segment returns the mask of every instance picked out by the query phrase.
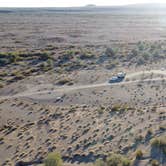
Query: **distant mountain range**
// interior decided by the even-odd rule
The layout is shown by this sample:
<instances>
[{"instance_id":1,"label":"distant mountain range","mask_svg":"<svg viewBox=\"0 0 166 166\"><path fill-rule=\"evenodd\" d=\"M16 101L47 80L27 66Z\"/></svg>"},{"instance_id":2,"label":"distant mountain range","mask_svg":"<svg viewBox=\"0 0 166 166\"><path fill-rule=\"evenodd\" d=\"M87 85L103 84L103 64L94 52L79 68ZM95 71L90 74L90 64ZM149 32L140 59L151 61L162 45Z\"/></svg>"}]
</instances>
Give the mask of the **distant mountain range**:
<instances>
[{"instance_id":1,"label":"distant mountain range","mask_svg":"<svg viewBox=\"0 0 166 166\"><path fill-rule=\"evenodd\" d=\"M98 6L94 4L89 4L84 6L84 8L88 7L101 8L116 8L114 7L119 8L129 7L132 8L165 8L166 7L166 3L140 3L142 4L138 3L140 4L132 4L120 6Z\"/></svg>"},{"instance_id":2,"label":"distant mountain range","mask_svg":"<svg viewBox=\"0 0 166 166\"><path fill-rule=\"evenodd\" d=\"M166 12L166 4L156 3L146 3L144 4L136 4L120 6L97 6L94 4L89 4L85 6L81 7L54 7L36 8L0 8L0 13L20 12L39 12L37 11L44 12L120 12L143 12L141 11L150 12Z\"/></svg>"}]
</instances>

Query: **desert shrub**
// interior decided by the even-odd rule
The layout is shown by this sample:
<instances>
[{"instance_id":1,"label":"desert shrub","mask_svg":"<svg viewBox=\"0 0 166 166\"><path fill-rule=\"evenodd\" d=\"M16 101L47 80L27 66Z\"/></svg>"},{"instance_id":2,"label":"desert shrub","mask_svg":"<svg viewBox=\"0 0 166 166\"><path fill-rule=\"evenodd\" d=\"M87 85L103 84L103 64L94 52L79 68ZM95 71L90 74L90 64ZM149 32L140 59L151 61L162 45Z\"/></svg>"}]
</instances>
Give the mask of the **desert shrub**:
<instances>
[{"instance_id":1,"label":"desert shrub","mask_svg":"<svg viewBox=\"0 0 166 166\"><path fill-rule=\"evenodd\" d=\"M160 165L158 161L156 160L152 160L151 162L151 166L159 166Z\"/></svg>"},{"instance_id":2,"label":"desert shrub","mask_svg":"<svg viewBox=\"0 0 166 166\"><path fill-rule=\"evenodd\" d=\"M116 50L109 47L108 47L105 52L106 55L111 57L116 55Z\"/></svg>"},{"instance_id":3,"label":"desert shrub","mask_svg":"<svg viewBox=\"0 0 166 166\"><path fill-rule=\"evenodd\" d=\"M4 87L2 83L0 83L0 88L3 88Z\"/></svg>"},{"instance_id":4,"label":"desert shrub","mask_svg":"<svg viewBox=\"0 0 166 166\"><path fill-rule=\"evenodd\" d=\"M121 106L120 105L117 105L113 106L111 110L114 112L119 112L121 110Z\"/></svg>"},{"instance_id":5,"label":"desert shrub","mask_svg":"<svg viewBox=\"0 0 166 166\"><path fill-rule=\"evenodd\" d=\"M159 50L155 50L154 52L153 50L152 56L157 58L158 56L159 58L160 54Z\"/></svg>"},{"instance_id":6,"label":"desert shrub","mask_svg":"<svg viewBox=\"0 0 166 166\"><path fill-rule=\"evenodd\" d=\"M48 59L47 62L47 66L49 69L53 69L54 67L54 63L52 59Z\"/></svg>"},{"instance_id":7,"label":"desert shrub","mask_svg":"<svg viewBox=\"0 0 166 166\"><path fill-rule=\"evenodd\" d=\"M159 147L166 146L166 137L161 137L153 139L151 145L154 146Z\"/></svg>"},{"instance_id":8,"label":"desert shrub","mask_svg":"<svg viewBox=\"0 0 166 166\"><path fill-rule=\"evenodd\" d=\"M143 65L145 61L143 58L144 57L139 57L137 60L137 65Z\"/></svg>"},{"instance_id":9,"label":"desert shrub","mask_svg":"<svg viewBox=\"0 0 166 166\"><path fill-rule=\"evenodd\" d=\"M131 52L132 56L137 56L138 54L138 50L136 49L132 49Z\"/></svg>"},{"instance_id":10,"label":"desert shrub","mask_svg":"<svg viewBox=\"0 0 166 166\"><path fill-rule=\"evenodd\" d=\"M104 113L104 110L99 108L100 109L97 109L98 114L100 114L100 115Z\"/></svg>"},{"instance_id":11,"label":"desert shrub","mask_svg":"<svg viewBox=\"0 0 166 166\"><path fill-rule=\"evenodd\" d=\"M164 153L166 154L166 136L161 137L155 138L151 141L151 146L154 147L161 149L163 152Z\"/></svg>"},{"instance_id":12,"label":"desert shrub","mask_svg":"<svg viewBox=\"0 0 166 166\"><path fill-rule=\"evenodd\" d=\"M122 166L130 166L131 165L131 161L128 159L123 157L122 162Z\"/></svg>"},{"instance_id":13,"label":"desert shrub","mask_svg":"<svg viewBox=\"0 0 166 166\"><path fill-rule=\"evenodd\" d=\"M13 72L12 75L13 77L14 75L14 80L20 80L24 78L25 78L24 74L19 71L15 71L17 72Z\"/></svg>"},{"instance_id":14,"label":"desert shrub","mask_svg":"<svg viewBox=\"0 0 166 166\"><path fill-rule=\"evenodd\" d=\"M141 142L144 138L142 135L138 135L135 137L135 141L138 143Z\"/></svg>"},{"instance_id":15,"label":"desert shrub","mask_svg":"<svg viewBox=\"0 0 166 166\"><path fill-rule=\"evenodd\" d=\"M97 109L98 114L103 114L105 110L105 107L101 106Z\"/></svg>"},{"instance_id":16,"label":"desert shrub","mask_svg":"<svg viewBox=\"0 0 166 166\"><path fill-rule=\"evenodd\" d=\"M166 130L166 126L159 126L159 130L165 131Z\"/></svg>"},{"instance_id":17,"label":"desert shrub","mask_svg":"<svg viewBox=\"0 0 166 166\"><path fill-rule=\"evenodd\" d=\"M43 61L47 61L45 60L51 59L49 52L43 51L45 52L42 52L38 53L39 59Z\"/></svg>"},{"instance_id":18,"label":"desert shrub","mask_svg":"<svg viewBox=\"0 0 166 166\"><path fill-rule=\"evenodd\" d=\"M127 105L122 106L120 105L114 105L111 110L113 112L120 112L121 113L128 110L129 109Z\"/></svg>"},{"instance_id":19,"label":"desert shrub","mask_svg":"<svg viewBox=\"0 0 166 166\"><path fill-rule=\"evenodd\" d=\"M154 112L158 111L157 110L157 107L153 106L155 107L152 107L151 111Z\"/></svg>"},{"instance_id":20,"label":"desert shrub","mask_svg":"<svg viewBox=\"0 0 166 166\"><path fill-rule=\"evenodd\" d=\"M105 164L103 160L99 159L97 159L94 164L94 166L105 166Z\"/></svg>"},{"instance_id":21,"label":"desert shrub","mask_svg":"<svg viewBox=\"0 0 166 166\"><path fill-rule=\"evenodd\" d=\"M6 65L11 63L15 63L22 58L19 57L19 53L17 52L1 52L0 55L0 64L1 66Z\"/></svg>"},{"instance_id":22,"label":"desert shrub","mask_svg":"<svg viewBox=\"0 0 166 166\"><path fill-rule=\"evenodd\" d=\"M70 107L69 113L72 113L76 111L76 106L75 108L72 104Z\"/></svg>"},{"instance_id":23,"label":"desert shrub","mask_svg":"<svg viewBox=\"0 0 166 166\"><path fill-rule=\"evenodd\" d=\"M148 60L150 56L150 53L148 51L144 51L142 54L142 57L145 59L143 60Z\"/></svg>"},{"instance_id":24,"label":"desert shrub","mask_svg":"<svg viewBox=\"0 0 166 166\"><path fill-rule=\"evenodd\" d=\"M145 135L150 136L153 134L153 130L150 128L149 130L148 128L147 134Z\"/></svg>"},{"instance_id":25,"label":"desert shrub","mask_svg":"<svg viewBox=\"0 0 166 166\"><path fill-rule=\"evenodd\" d=\"M65 53L65 55L72 56L75 54L75 50L67 50Z\"/></svg>"},{"instance_id":26,"label":"desert shrub","mask_svg":"<svg viewBox=\"0 0 166 166\"><path fill-rule=\"evenodd\" d=\"M140 51L143 51L145 48L145 43L143 42L139 42L138 41L137 46Z\"/></svg>"},{"instance_id":27,"label":"desert shrub","mask_svg":"<svg viewBox=\"0 0 166 166\"><path fill-rule=\"evenodd\" d=\"M47 47L47 50L53 50L58 48L53 45L49 44L45 47Z\"/></svg>"},{"instance_id":28,"label":"desert shrub","mask_svg":"<svg viewBox=\"0 0 166 166\"><path fill-rule=\"evenodd\" d=\"M63 161L62 160L61 155L58 153L50 153L49 155L48 153L47 159L45 161L45 166L62 166Z\"/></svg>"},{"instance_id":29,"label":"desert shrub","mask_svg":"<svg viewBox=\"0 0 166 166\"><path fill-rule=\"evenodd\" d=\"M48 60L44 62L41 64L40 63L40 67L43 71L47 71L50 70L54 68L54 63L52 59L48 59Z\"/></svg>"},{"instance_id":30,"label":"desert shrub","mask_svg":"<svg viewBox=\"0 0 166 166\"><path fill-rule=\"evenodd\" d=\"M10 61L6 58L0 58L0 66L3 66L8 64L9 62Z\"/></svg>"},{"instance_id":31,"label":"desert shrub","mask_svg":"<svg viewBox=\"0 0 166 166\"><path fill-rule=\"evenodd\" d=\"M152 52L157 48L157 45L155 44L151 44L150 49L151 53Z\"/></svg>"},{"instance_id":32,"label":"desert shrub","mask_svg":"<svg viewBox=\"0 0 166 166\"><path fill-rule=\"evenodd\" d=\"M136 153L136 159L141 159L143 156L143 152L141 150L137 150Z\"/></svg>"},{"instance_id":33,"label":"desert shrub","mask_svg":"<svg viewBox=\"0 0 166 166\"><path fill-rule=\"evenodd\" d=\"M4 140L4 138L0 137L0 142Z\"/></svg>"},{"instance_id":34,"label":"desert shrub","mask_svg":"<svg viewBox=\"0 0 166 166\"><path fill-rule=\"evenodd\" d=\"M42 70L45 72L49 70L50 68L50 67L47 62L43 62L42 64L40 64L41 71Z\"/></svg>"},{"instance_id":35,"label":"desert shrub","mask_svg":"<svg viewBox=\"0 0 166 166\"><path fill-rule=\"evenodd\" d=\"M69 61L74 57L75 53L75 51L73 50L66 50L63 55L62 54L59 58L59 64L63 64Z\"/></svg>"},{"instance_id":36,"label":"desert shrub","mask_svg":"<svg viewBox=\"0 0 166 166\"><path fill-rule=\"evenodd\" d=\"M57 82L57 85L63 85L67 84L68 85L72 85L73 84L71 79L67 78L64 78L60 80Z\"/></svg>"},{"instance_id":37,"label":"desert shrub","mask_svg":"<svg viewBox=\"0 0 166 166\"><path fill-rule=\"evenodd\" d=\"M111 69L115 68L118 64L118 62L116 61L108 61L108 64L106 66L107 69Z\"/></svg>"},{"instance_id":38,"label":"desert shrub","mask_svg":"<svg viewBox=\"0 0 166 166\"><path fill-rule=\"evenodd\" d=\"M9 55L10 61L11 63L15 63L20 59L19 54L18 52L15 52L7 54Z\"/></svg>"},{"instance_id":39,"label":"desert shrub","mask_svg":"<svg viewBox=\"0 0 166 166\"><path fill-rule=\"evenodd\" d=\"M82 59L91 59L95 57L95 55L90 52L83 52L81 56L79 57Z\"/></svg>"},{"instance_id":40,"label":"desert shrub","mask_svg":"<svg viewBox=\"0 0 166 166\"><path fill-rule=\"evenodd\" d=\"M107 158L106 163L107 166L130 166L131 165L131 161L128 159L118 154L111 154L111 156Z\"/></svg>"}]
</instances>

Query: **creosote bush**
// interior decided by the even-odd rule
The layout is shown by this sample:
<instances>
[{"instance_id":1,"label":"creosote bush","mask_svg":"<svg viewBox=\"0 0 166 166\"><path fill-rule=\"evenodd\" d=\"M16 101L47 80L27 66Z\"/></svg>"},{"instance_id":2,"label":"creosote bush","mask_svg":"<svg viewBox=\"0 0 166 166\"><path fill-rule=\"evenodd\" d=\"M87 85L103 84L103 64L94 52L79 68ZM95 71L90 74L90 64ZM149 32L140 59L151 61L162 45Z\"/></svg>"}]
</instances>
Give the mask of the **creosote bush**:
<instances>
[{"instance_id":1,"label":"creosote bush","mask_svg":"<svg viewBox=\"0 0 166 166\"><path fill-rule=\"evenodd\" d=\"M131 161L128 159L118 154L111 154L111 156L107 158L107 162L106 160L107 166L120 166L118 165L125 166L130 166L131 165Z\"/></svg>"},{"instance_id":2,"label":"creosote bush","mask_svg":"<svg viewBox=\"0 0 166 166\"><path fill-rule=\"evenodd\" d=\"M117 154L113 154L115 153L112 154L108 157L107 157L106 161L100 160L96 160L95 164L93 165L98 166L129 166L131 165L131 161L125 157L121 155Z\"/></svg>"},{"instance_id":3,"label":"creosote bush","mask_svg":"<svg viewBox=\"0 0 166 166\"><path fill-rule=\"evenodd\" d=\"M63 161L62 160L61 155L58 153L50 153L49 155L48 153L47 159L45 161L45 166L62 166Z\"/></svg>"},{"instance_id":4,"label":"creosote bush","mask_svg":"<svg viewBox=\"0 0 166 166\"><path fill-rule=\"evenodd\" d=\"M0 88L3 88L4 87L3 84L0 83Z\"/></svg>"},{"instance_id":5,"label":"creosote bush","mask_svg":"<svg viewBox=\"0 0 166 166\"><path fill-rule=\"evenodd\" d=\"M138 160L142 158L143 156L143 152L141 150L137 150L136 153L136 159L138 159Z\"/></svg>"},{"instance_id":6,"label":"creosote bush","mask_svg":"<svg viewBox=\"0 0 166 166\"><path fill-rule=\"evenodd\" d=\"M111 109L112 112L118 112L122 113L123 112L128 111L129 107L126 105L114 105Z\"/></svg>"},{"instance_id":7,"label":"creosote bush","mask_svg":"<svg viewBox=\"0 0 166 166\"><path fill-rule=\"evenodd\" d=\"M94 166L105 166L105 164L103 160L99 159L97 159L94 164Z\"/></svg>"},{"instance_id":8,"label":"creosote bush","mask_svg":"<svg viewBox=\"0 0 166 166\"><path fill-rule=\"evenodd\" d=\"M151 166L159 166L160 165L158 161L156 160L152 160L151 162Z\"/></svg>"},{"instance_id":9,"label":"creosote bush","mask_svg":"<svg viewBox=\"0 0 166 166\"><path fill-rule=\"evenodd\" d=\"M73 83L71 79L66 77L67 78L64 78L58 81L57 84L58 85L63 85L67 84L68 85L72 85Z\"/></svg>"},{"instance_id":10,"label":"creosote bush","mask_svg":"<svg viewBox=\"0 0 166 166\"><path fill-rule=\"evenodd\" d=\"M158 148L162 150L165 155L166 153L166 136L161 137L155 138L151 141L151 146L154 147Z\"/></svg>"}]
</instances>

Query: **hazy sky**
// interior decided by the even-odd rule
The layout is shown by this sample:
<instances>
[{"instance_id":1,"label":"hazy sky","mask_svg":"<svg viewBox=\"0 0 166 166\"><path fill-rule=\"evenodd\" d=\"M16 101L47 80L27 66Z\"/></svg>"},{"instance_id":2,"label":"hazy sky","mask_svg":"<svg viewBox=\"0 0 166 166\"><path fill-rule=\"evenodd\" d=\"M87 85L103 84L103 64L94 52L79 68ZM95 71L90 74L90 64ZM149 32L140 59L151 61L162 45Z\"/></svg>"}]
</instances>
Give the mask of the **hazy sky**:
<instances>
[{"instance_id":1,"label":"hazy sky","mask_svg":"<svg viewBox=\"0 0 166 166\"><path fill-rule=\"evenodd\" d=\"M83 6L87 4L93 4L105 6L107 5L111 6L112 5L123 5L127 4L144 3L166 3L166 0L0 0L0 7L58 7L75 6Z\"/></svg>"}]
</instances>

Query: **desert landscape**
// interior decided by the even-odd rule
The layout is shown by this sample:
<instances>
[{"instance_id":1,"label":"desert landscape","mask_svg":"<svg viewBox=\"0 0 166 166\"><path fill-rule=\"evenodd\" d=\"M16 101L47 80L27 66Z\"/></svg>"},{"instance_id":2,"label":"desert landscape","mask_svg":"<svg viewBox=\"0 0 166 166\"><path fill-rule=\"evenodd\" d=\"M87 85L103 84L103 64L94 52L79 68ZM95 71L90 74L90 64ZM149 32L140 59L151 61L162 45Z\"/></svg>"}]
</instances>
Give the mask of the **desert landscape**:
<instances>
[{"instance_id":1,"label":"desert landscape","mask_svg":"<svg viewBox=\"0 0 166 166\"><path fill-rule=\"evenodd\" d=\"M0 131L0 166L15 166L29 165L44 166L45 161L51 152L59 153L64 165L68 166L75 165L114 166L166 166L166 44L166 10L151 10L145 11L138 7L136 12L134 6L123 8L74 8L57 9L53 8L33 9L0 9ZM118 73L125 75L119 80Z\"/></svg>"}]
</instances>

